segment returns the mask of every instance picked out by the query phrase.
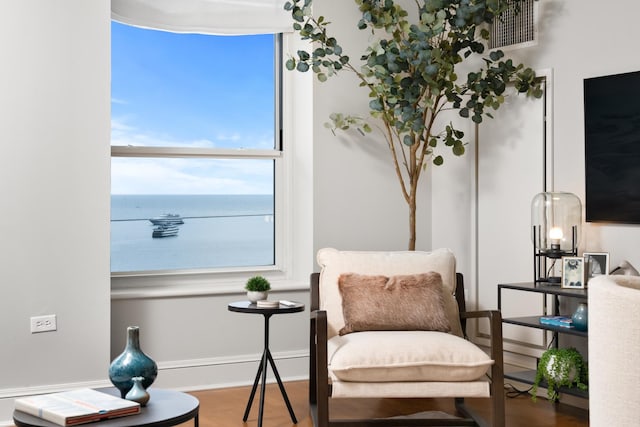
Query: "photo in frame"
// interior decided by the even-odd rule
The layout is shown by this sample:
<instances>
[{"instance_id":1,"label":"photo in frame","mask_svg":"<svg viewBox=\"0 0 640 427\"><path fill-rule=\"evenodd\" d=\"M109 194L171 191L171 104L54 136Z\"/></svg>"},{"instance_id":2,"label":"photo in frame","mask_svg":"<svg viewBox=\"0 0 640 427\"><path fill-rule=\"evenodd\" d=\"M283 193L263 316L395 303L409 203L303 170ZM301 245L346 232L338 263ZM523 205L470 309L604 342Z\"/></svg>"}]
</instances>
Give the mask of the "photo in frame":
<instances>
[{"instance_id":1,"label":"photo in frame","mask_svg":"<svg viewBox=\"0 0 640 427\"><path fill-rule=\"evenodd\" d=\"M561 287L566 288L581 289L585 288L585 280L584 257L562 257L562 278Z\"/></svg>"},{"instance_id":2,"label":"photo in frame","mask_svg":"<svg viewBox=\"0 0 640 427\"><path fill-rule=\"evenodd\" d=\"M585 280L587 285L592 278L602 275L608 275L610 270L609 257L609 253L605 252L585 252L583 255L584 260L585 276Z\"/></svg>"}]
</instances>

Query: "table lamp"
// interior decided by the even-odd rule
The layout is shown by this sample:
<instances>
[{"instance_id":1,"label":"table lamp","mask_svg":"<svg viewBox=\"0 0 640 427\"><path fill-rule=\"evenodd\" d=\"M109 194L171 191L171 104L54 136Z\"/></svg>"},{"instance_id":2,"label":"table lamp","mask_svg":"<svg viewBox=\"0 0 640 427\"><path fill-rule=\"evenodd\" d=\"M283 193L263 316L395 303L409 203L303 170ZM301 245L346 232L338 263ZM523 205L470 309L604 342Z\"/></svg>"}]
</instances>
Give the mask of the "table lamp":
<instances>
[{"instance_id":1,"label":"table lamp","mask_svg":"<svg viewBox=\"0 0 640 427\"><path fill-rule=\"evenodd\" d=\"M560 284L561 277L553 275L554 267L557 260L565 256L577 256L577 252L582 220L582 206L579 198L574 194L566 192L544 192L538 194L533 198L531 208L532 239L534 248L534 277L535 283L547 283ZM548 260L552 260L549 267Z\"/></svg>"}]
</instances>

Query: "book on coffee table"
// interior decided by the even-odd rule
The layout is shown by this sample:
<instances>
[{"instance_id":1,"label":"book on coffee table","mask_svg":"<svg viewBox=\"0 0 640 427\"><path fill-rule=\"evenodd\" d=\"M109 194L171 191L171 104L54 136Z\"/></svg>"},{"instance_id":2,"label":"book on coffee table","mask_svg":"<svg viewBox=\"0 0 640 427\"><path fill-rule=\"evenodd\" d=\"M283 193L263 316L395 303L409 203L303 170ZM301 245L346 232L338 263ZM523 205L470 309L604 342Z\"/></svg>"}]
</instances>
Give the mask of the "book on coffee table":
<instances>
[{"instance_id":1,"label":"book on coffee table","mask_svg":"<svg viewBox=\"0 0 640 427\"><path fill-rule=\"evenodd\" d=\"M140 412L140 404L108 394L87 388L70 391L19 398L15 400L15 409L38 417L62 426L70 426L98 421L106 419L136 414Z\"/></svg>"}]
</instances>

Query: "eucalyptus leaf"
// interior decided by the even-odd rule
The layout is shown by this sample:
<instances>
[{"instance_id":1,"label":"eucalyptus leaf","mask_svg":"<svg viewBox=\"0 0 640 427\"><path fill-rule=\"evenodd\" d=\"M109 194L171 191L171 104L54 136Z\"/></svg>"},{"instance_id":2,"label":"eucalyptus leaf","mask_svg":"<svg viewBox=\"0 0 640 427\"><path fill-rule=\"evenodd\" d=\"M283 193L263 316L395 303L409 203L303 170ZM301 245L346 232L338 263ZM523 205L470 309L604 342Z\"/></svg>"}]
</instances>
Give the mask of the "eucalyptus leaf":
<instances>
[{"instance_id":1,"label":"eucalyptus leaf","mask_svg":"<svg viewBox=\"0 0 640 427\"><path fill-rule=\"evenodd\" d=\"M290 58L286 61L285 65L288 70L294 70L296 66L296 62L294 59Z\"/></svg>"}]
</instances>

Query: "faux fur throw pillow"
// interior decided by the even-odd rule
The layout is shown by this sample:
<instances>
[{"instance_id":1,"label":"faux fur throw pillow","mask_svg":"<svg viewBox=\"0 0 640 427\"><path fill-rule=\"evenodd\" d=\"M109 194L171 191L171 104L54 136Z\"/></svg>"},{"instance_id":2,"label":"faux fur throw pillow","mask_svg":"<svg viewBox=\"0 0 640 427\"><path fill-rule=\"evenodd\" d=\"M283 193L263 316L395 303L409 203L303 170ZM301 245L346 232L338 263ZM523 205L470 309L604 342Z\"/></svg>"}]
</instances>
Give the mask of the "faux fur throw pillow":
<instances>
[{"instance_id":1,"label":"faux fur throw pillow","mask_svg":"<svg viewBox=\"0 0 640 427\"><path fill-rule=\"evenodd\" d=\"M338 282L339 288L342 298L342 306L345 325L339 332L341 336L352 332L374 330L424 330L450 332L450 324L445 313L444 304L442 278L438 272L429 272L423 274L391 276L370 276L351 273L340 275Z\"/></svg>"}]
</instances>

